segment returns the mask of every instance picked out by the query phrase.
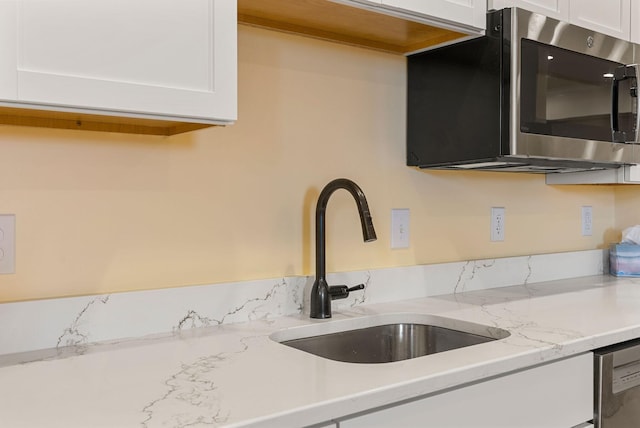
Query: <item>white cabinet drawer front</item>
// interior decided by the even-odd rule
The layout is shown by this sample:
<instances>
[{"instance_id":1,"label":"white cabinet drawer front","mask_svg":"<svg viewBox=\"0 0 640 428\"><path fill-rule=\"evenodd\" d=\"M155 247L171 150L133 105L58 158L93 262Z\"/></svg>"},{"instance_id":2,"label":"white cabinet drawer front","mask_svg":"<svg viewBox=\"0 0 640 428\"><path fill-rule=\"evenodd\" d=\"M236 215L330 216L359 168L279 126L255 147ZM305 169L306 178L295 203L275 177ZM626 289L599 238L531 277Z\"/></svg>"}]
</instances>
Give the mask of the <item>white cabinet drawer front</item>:
<instances>
[{"instance_id":1,"label":"white cabinet drawer front","mask_svg":"<svg viewBox=\"0 0 640 428\"><path fill-rule=\"evenodd\" d=\"M410 427L467 428L532 428L536 427L555 428L573 427L592 419L593 413L593 355L589 353L557 362L532 368L465 387L339 422L341 428Z\"/></svg>"}]
</instances>

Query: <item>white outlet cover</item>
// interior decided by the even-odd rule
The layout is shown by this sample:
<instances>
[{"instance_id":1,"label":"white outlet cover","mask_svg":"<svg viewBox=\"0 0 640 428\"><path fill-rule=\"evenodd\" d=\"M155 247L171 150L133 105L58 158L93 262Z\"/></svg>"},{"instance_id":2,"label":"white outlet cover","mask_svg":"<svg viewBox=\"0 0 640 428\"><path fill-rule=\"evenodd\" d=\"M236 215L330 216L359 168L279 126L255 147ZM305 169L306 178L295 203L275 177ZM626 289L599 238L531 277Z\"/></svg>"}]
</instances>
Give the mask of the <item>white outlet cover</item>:
<instances>
[{"instance_id":1,"label":"white outlet cover","mask_svg":"<svg viewBox=\"0 0 640 428\"><path fill-rule=\"evenodd\" d=\"M581 206L581 222L582 236L593 236L593 215L592 206Z\"/></svg>"},{"instance_id":2,"label":"white outlet cover","mask_svg":"<svg viewBox=\"0 0 640 428\"><path fill-rule=\"evenodd\" d=\"M409 248L409 231L410 213L409 209L391 209L391 249L404 248Z\"/></svg>"},{"instance_id":3,"label":"white outlet cover","mask_svg":"<svg viewBox=\"0 0 640 428\"><path fill-rule=\"evenodd\" d=\"M490 240L494 242L499 242L505 240L505 207L491 207L490 233Z\"/></svg>"}]
</instances>

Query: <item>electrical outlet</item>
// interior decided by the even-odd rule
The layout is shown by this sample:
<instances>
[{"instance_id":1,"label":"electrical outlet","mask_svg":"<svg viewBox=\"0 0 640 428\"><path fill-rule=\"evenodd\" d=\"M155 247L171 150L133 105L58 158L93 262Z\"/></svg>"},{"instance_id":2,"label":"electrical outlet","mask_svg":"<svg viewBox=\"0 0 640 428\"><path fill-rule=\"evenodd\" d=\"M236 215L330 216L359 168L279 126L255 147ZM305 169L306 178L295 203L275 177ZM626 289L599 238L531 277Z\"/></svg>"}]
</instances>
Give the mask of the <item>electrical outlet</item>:
<instances>
[{"instance_id":1,"label":"electrical outlet","mask_svg":"<svg viewBox=\"0 0 640 428\"><path fill-rule=\"evenodd\" d=\"M11 215L0 215L0 274L15 274L15 215L9 214Z\"/></svg>"},{"instance_id":2,"label":"electrical outlet","mask_svg":"<svg viewBox=\"0 0 640 428\"><path fill-rule=\"evenodd\" d=\"M592 206L581 206L581 222L582 236L592 236L593 232L593 219Z\"/></svg>"},{"instance_id":3,"label":"electrical outlet","mask_svg":"<svg viewBox=\"0 0 640 428\"><path fill-rule=\"evenodd\" d=\"M410 216L409 209L391 209L391 248L409 248L409 224Z\"/></svg>"},{"instance_id":4,"label":"electrical outlet","mask_svg":"<svg viewBox=\"0 0 640 428\"><path fill-rule=\"evenodd\" d=\"M491 241L497 242L505 240L505 207L491 207L490 235Z\"/></svg>"}]
</instances>

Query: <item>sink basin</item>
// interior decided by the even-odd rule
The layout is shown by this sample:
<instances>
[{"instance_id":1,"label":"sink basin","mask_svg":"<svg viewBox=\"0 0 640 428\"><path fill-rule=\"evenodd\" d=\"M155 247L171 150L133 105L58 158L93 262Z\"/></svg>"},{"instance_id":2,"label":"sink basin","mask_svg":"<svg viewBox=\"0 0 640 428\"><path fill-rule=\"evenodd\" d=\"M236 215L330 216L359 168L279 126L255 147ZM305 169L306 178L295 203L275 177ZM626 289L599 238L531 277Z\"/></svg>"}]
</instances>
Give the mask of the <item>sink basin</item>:
<instances>
[{"instance_id":1,"label":"sink basin","mask_svg":"<svg viewBox=\"0 0 640 428\"><path fill-rule=\"evenodd\" d=\"M365 317L361 319L332 322L325 324L330 332L323 332L322 325L302 327L297 332L291 333L291 329L271 337L284 345L332 360L353 363L386 363L420 357L501 339L510 335L507 331L493 327L439 317L417 314L402 314L400 315ZM337 326L328 324L342 324Z\"/></svg>"}]
</instances>

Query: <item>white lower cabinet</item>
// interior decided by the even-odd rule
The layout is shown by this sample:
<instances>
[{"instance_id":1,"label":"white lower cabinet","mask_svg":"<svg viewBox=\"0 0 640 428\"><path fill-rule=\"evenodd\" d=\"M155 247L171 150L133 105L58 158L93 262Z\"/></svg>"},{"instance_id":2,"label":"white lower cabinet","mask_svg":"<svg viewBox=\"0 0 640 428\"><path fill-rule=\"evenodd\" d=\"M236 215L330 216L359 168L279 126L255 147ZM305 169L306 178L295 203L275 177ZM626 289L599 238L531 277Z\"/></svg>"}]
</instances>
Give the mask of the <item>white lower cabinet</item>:
<instances>
[{"instance_id":1,"label":"white lower cabinet","mask_svg":"<svg viewBox=\"0 0 640 428\"><path fill-rule=\"evenodd\" d=\"M460 428L532 428L536 427L555 428L583 427L593 416L593 354L587 353L556 362L546 364L438 394L339 421L339 428L407 427Z\"/></svg>"}]
</instances>

